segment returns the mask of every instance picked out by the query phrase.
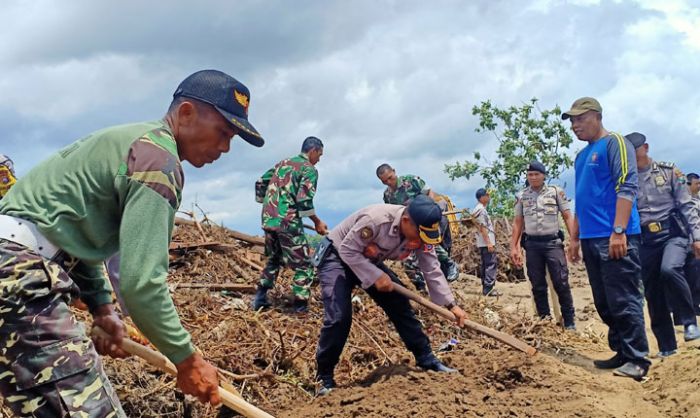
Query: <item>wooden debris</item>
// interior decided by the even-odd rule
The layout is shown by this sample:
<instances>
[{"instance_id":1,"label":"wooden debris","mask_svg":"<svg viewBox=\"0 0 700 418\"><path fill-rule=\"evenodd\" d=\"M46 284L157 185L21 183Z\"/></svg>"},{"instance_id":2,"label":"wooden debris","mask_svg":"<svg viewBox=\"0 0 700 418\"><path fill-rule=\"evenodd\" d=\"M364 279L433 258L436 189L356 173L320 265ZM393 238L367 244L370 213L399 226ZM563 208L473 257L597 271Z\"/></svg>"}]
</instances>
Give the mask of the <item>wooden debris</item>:
<instances>
[{"instance_id":1,"label":"wooden debris","mask_svg":"<svg viewBox=\"0 0 700 418\"><path fill-rule=\"evenodd\" d=\"M237 231L228 229L221 227L221 228L225 229L228 234L232 237L238 240L254 245L264 246L265 242L263 237L254 236ZM180 218L175 218L175 225L179 225L196 226L196 222Z\"/></svg>"},{"instance_id":2,"label":"wooden debris","mask_svg":"<svg viewBox=\"0 0 700 418\"><path fill-rule=\"evenodd\" d=\"M251 293L255 292L256 287L252 285L234 283L236 284L224 283L219 284L207 283L181 283L173 284L173 290L180 288L197 289L207 289L211 291L217 291L226 290L242 292Z\"/></svg>"}]
</instances>

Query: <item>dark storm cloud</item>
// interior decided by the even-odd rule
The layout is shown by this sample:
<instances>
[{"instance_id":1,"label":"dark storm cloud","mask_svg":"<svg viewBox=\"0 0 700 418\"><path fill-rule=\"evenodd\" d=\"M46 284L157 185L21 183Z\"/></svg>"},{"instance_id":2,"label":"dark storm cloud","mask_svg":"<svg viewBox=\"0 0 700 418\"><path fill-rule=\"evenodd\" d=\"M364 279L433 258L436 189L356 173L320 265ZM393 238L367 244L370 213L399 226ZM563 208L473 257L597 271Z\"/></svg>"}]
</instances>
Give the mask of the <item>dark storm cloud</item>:
<instances>
[{"instance_id":1,"label":"dark storm cloud","mask_svg":"<svg viewBox=\"0 0 700 418\"><path fill-rule=\"evenodd\" d=\"M697 9L685 2L556 0L510 1L332 1L209 1L197 2L39 2L7 2L2 6L6 23L0 33L5 42L0 47L0 86L5 98L0 104L1 153L14 155L20 174L55 150L93 130L114 124L162 117L175 87L187 74L202 68L221 68L246 83L252 91L250 119L268 141L263 149L254 148L236 138L229 154L210 166L196 170L186 164L185 210L191 210L195 202L225 224L251 233L259 230L259 206L253 202L253 182L276 161L297 153L304 137L315 134L327 144L320 168L317 210L331 224L363 205L380 201L382 188L373 172L379 163L390 162L401 173L421 174L434 189L450 194L459 206L473 206L473 190L481 185L481 179L450 181L442 171L444 164L468 158L477 150L487 155L496 148L492 136L473 132L477 122L470 108L487 98L501 107L520 104L538 96L541 107L567 106L578 97L590 94L602 100L606 127L623 132L638 130L659 141L651 148L659 159L676 160L681 167L698 171L691 154L677 151L694 143L700 120L700 94L695 93L700 65ZM562 179L573 186L570 171Z\"/></svg>"}]
</instances>

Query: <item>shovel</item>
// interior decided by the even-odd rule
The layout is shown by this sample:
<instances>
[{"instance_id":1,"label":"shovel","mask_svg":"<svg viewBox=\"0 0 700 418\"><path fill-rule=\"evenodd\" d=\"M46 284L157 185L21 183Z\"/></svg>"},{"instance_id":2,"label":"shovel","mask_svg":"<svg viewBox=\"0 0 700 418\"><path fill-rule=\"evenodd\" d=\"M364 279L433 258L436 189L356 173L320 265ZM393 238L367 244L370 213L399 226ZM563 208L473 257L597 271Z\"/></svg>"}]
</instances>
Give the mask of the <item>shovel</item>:
<instances>
[{"instance_id":1,"label":"shovel","mask_svg":"<svg viewBox=\"0 0 700 418\"><path fill-rule=\"evenodd\" d=\"M516 338L508 334L492 329L470 320L465 320L465 327L488 336L519 350L531 356L535 355L537 350L523 341ZM394 291L419 304L427 308L440 316L452 321L456 321L455 315L447 309L438 305L427 299L422 297L417 294L394 282L393 285Z\"/></svg>"},{"instance_id":2,"label":"shovel","mask_svg":"<svg viewBox=\"0 0 700 418\"><path fill-rule=\"evenodd\" d=\"M121 348L128 353L141 358L148 363L166 373L177 376L177 370L174 364L162 354L147 347L125 338L122 342ZM273 416L263 411L246 401L229 390L219 387L219 392L223 404L246 417L253 418L274 418ZM103 338L109 338L109 336L104 330L96 326L92 328L92 333Z\"/></svg>"}]
</instances>

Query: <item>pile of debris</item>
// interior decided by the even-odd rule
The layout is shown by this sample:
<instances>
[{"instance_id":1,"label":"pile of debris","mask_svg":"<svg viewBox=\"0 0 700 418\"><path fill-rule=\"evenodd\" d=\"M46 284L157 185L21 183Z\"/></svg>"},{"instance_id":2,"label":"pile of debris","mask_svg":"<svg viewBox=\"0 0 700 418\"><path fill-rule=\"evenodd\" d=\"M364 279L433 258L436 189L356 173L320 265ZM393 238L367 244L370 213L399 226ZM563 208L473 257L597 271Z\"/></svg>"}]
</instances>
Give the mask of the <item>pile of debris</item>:
<instances>
[{"instance_id":1,"label":"pile of debris","mask_svg":"<svg viewBox=\"0 0 700 418\"><path fill-rule=\"evenodd\" d=\"M294 406L312 401L315 393L315 350L323 315L322 306L314 289L309 314L294 315L288 296L291 283L291 271L283 272L274 291L269 292L275 308L262 312L254 312L249 308L252 295L262 264L262 239L210 224L179 220L171 248L170 289L184 326L192 333L193 341L206 358L225 371L226 376L246 400L275 415ZM352 331L337 370L337 380L340 386L364 381L371 372L393 365L412 366L414 362L383 312L359 289L354 298L354 314ZM215 417L217 410L183 396L175 388L175 380L136 359L118 360L106 359L106 368L129 417L177 416L194 417ZM456 295L473 320L515 335L538 348L547 342L542 336L552 332L551 341L559 341L561 336L558 330L546 323L533 322L530 318L500 311L493 301L482 298L466 300L467 295L456 290ZM448 350L455 349L454 340L459 341L457 351L508 350L495 341L466 330L460 330L422 308L415 308L434 344Z\"/></svg>"},{"instance_id":2,"label":"pile of debris","mask_svg":"<svg viewBox=\"0 0 700 418\"><path fill-rule=\"evenodd\" d=\"M480 266L481 264L479 250L476 245L474 236L478 229L476 225L471 219L463 217L465 221L460 224L459 233L453 235L453 245L451 253L456 262L460 264L461 272L476 276L480 276ZM494 218L494 226L496 238L496 245L495 247L498 259L498 268L497 281L504 282L519 282L525 280L524 270L514 265L511 260L510 255L510 239L512 232L512 226L510 221L505 218Z\"/></svg>"}]
</instances>

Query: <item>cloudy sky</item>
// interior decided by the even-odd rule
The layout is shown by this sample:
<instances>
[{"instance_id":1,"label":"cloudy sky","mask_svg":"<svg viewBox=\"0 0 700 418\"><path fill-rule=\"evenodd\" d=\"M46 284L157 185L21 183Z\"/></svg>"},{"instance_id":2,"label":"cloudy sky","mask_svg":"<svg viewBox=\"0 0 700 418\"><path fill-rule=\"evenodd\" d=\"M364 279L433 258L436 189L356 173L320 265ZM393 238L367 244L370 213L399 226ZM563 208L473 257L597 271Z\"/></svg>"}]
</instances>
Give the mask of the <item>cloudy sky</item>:
<instances>
[{"instance_id":1,"label":"cloudy sky","mask_svg":"<svg viewBox=\"0 0 700 418\"><path fill-rule=\"evenodd\" d=\"M479 179L451 181L442 171L444 164L470 157L475 150L488 156L495 144L490 136L473 132L477 119L470 114L472 106L488 98L500 106L518 105L537 96L542 107L567 107L579 96L596 96L602 103L606 128L623 133L636 130L647 134L655 159L675 161L684 171L700 171L696 141L700 128L700 7L695 0L608 0L320 1L213 1L26 1L2 1L3 24L0 28L0 152L12 156L20 176L56 150L94 130L114 124L156 119L163 116L176 85L190 73L208 67L223 70L248 85L251 91L250 119L268 141L263 148L253 148L236 137L229 153L212 165L197 170L185 163L186 180L183 210L190 210L196 202L213 219L245 232L259 233L259 206L254 201L254 181L280 159L296 154L304 137L314 135L324 139L326 153L318 166L320 174L316 204L319 215L332 225L357 208L380 201L383 188L374 175L375 166L388 161L400 173L420 174L437 191L449 194L460 207L472 207ZM561 179L572 189L571 169Z\"/></svg>"}]
</instances>

